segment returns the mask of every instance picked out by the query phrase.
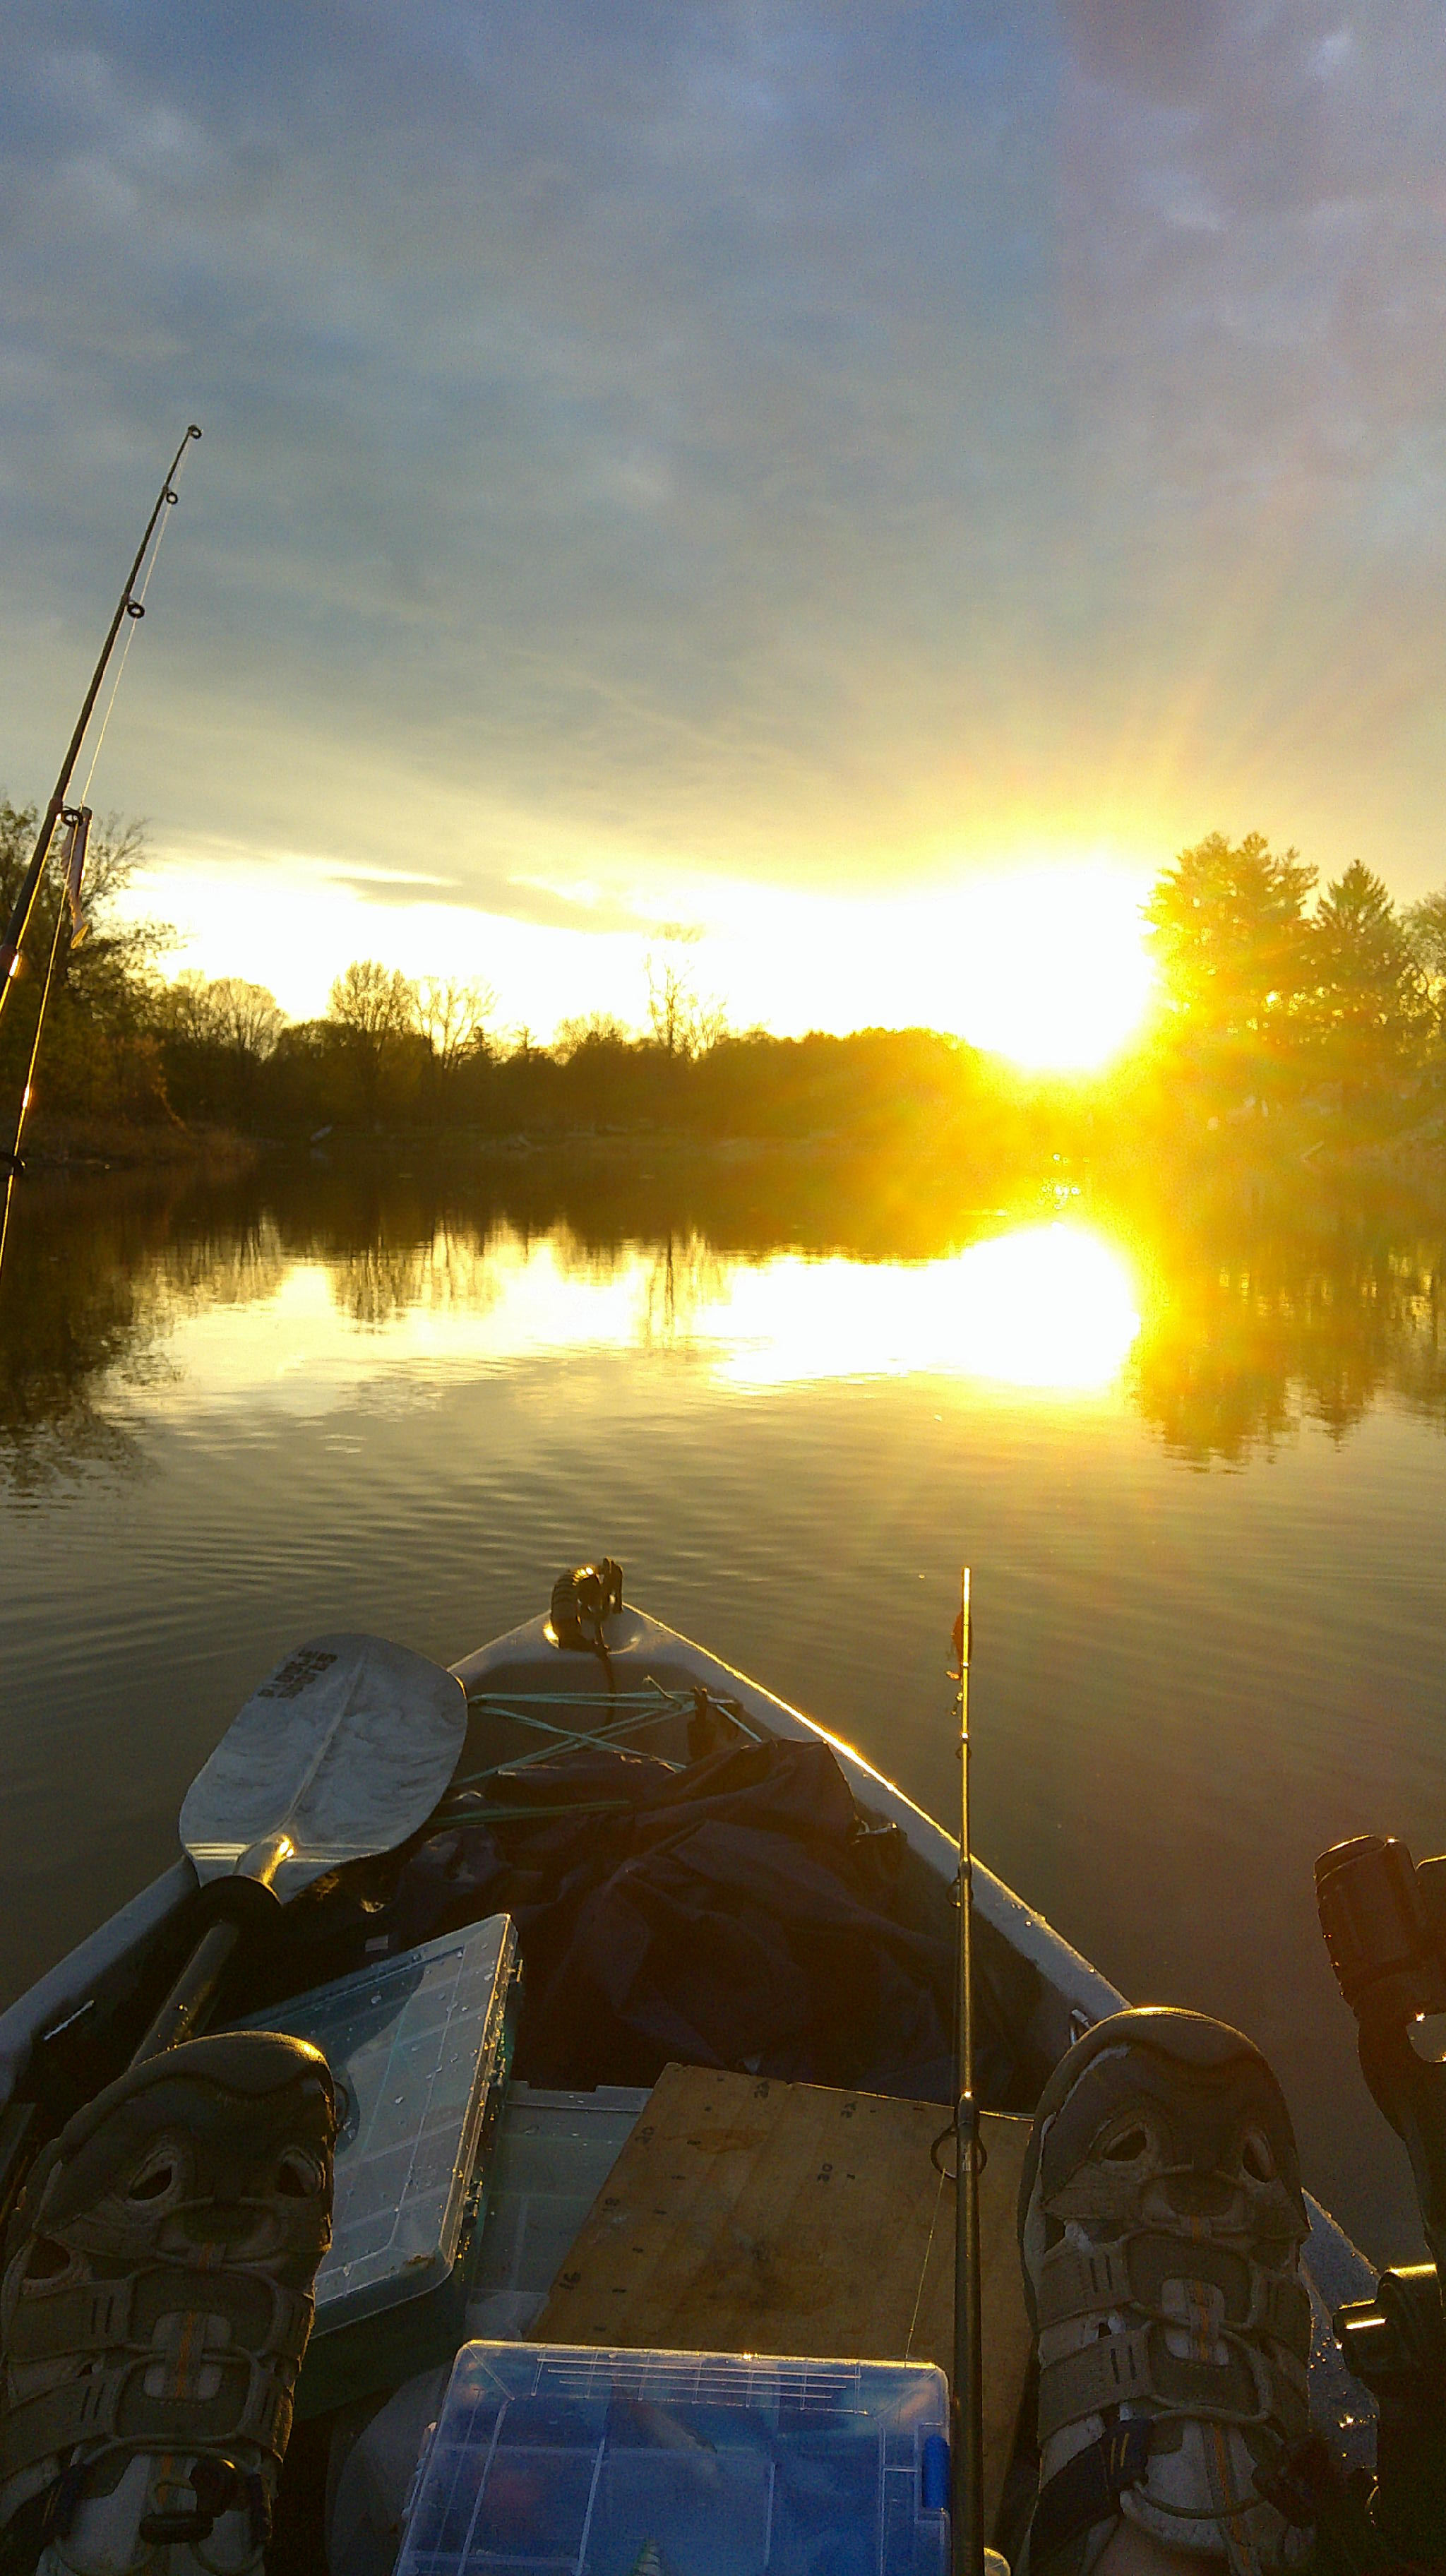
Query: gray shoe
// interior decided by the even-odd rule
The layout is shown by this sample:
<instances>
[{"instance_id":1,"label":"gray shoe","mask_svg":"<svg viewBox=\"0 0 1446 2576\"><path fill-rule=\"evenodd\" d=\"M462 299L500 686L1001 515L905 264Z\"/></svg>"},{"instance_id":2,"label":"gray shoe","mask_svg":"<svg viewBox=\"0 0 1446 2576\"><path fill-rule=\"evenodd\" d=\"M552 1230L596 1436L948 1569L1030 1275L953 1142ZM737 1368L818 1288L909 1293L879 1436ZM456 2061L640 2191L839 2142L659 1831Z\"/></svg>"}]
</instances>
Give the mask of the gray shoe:
<instances>
[{"instance_id":1,"label":"gray shoe","mask_svg":"<svg viewBox=\"0 0 1446 2576\"><path fill-rule=\"evenodd\" d=\"M1021 2183L1020 2236L1027 2302L1038 2339L1040 2486L1019 2576L1087 2576L1123 2518L1170 2547L1223 2557L1234 2576L1299 2567L1313 2538L1263 2498L1256 2482L1308 2428L1309 2298L1299 2276L1299 2250L1308 2232L1293 2131L1282 2093L1262 2056L1239 2032L1190 2012L1148 2008L1114 2014L1086 2033L1055 2069L1039 2104Z\"/></svg>"},{"instance_id":2,"label":"gray shoe","mask_svg":"<svg viewBox=\"0 0 1446 2576\"><path fill-rule=\"evenodd\" d=\"M315 2048L288 2036L248 2031L199 2038L128 2071L73 2118L35 2163L6 2239L0 2307L0 2527L39 2522L43 2570L94 2576L195 2568L232 2576L260 2566L277 2477L289 2434L294 2383L312 2323L314 2271L330 2240L334 2103L327 2063Z\"/></svg>"}]
</instances>

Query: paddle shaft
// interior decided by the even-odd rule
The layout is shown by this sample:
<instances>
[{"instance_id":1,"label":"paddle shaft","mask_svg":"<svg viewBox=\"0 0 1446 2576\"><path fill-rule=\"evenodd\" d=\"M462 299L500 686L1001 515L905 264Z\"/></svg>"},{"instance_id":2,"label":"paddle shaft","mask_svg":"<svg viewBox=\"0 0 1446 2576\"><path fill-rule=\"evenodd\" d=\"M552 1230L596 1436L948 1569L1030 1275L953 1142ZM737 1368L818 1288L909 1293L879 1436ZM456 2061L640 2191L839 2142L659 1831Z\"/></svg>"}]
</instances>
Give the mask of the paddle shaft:
<instances>
[{"instance_id":1,"label":"paddle shaft","mask_svg":"<svg viewBox=\"0 0 1446 2576\"><path fill-rule=\"evenodd\" d=\"M245 1918L238 1913L213 1922L201 1937L129 2062L134 2067L191 2038L205 2023L232 1958L243 1937ZM277 1899L272 1885L277 1871L293 1850L289 1836L279 1832L243 1854L231 1879L212 1883L223 1888L245 1882Z\"/></svg>"},{"instance_id":2,"label":"paddle shaft","mask_svg":"<svg viewBox=\"0 0 1446 2576\"><path fill-rule=\"evenodd\" d=\"M964 1567L960 1580L958 1703L961 1810L956 2015L956 2153L957 2157L953 2391L955 2412L951 2512L953 2576L984 2576L983 2389L979 2178L980 2140L974 2081L972 1922L972 1862L970 1833L968 1680L971 1642L970 1572Z\"/></svg>"},{"instance_id":3,"label":"paddle shaft","mask_svg":"<svg viewBox=\"0 0 1446 2576\"><path fill-rule=\"evenodd\" d=\"M130 2061L133 2067L187 2040L197 2032L208 2015L226 1969L241 1938L241 1926L234 1922L213 1924L202 1937Z\"/></svg>"}]
</instances>

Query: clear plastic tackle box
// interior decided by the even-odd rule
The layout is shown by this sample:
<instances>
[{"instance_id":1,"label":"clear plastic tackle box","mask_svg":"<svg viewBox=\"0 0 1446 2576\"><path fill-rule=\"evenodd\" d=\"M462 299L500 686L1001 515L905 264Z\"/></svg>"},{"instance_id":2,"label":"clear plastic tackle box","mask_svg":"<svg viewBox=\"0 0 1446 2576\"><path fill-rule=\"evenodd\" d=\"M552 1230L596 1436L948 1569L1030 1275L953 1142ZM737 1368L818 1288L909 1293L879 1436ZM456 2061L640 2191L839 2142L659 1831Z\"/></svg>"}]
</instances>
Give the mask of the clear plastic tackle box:
<instances>
[{"instance_id":1,"label":"clear plastic tackle box","mask_svg":"<svg viewBox=\"0 0 1446 2576\"><path fill-rule=\"evenodd\" d=\"M298 2412L310 2415L450 2358L465 2330L465 2306L485 2191L487 2156L505 2089L512 2006L520 1969L512 1919L499 1914L255 2015L251 2026L283 2029L314 2043L327 2058L337 2093L338 2117L332 2245L317 2274L315 2325L298 2388Z\"/></svg>"},{"instance_id":2,"label":"clear plastic tackle box","mask_svg":"<svg viewBox=\"0 0 1446 2576\"><path fill-rule=\"evenodd\" d=\"M472 2341L461 2348L413 2490L396 2576L502 2576L502 2571L570 2576L944 2576L949 2556L948 2384L938 2368L923 2364L802 2360Z\"/></svg>"}]
</instances>

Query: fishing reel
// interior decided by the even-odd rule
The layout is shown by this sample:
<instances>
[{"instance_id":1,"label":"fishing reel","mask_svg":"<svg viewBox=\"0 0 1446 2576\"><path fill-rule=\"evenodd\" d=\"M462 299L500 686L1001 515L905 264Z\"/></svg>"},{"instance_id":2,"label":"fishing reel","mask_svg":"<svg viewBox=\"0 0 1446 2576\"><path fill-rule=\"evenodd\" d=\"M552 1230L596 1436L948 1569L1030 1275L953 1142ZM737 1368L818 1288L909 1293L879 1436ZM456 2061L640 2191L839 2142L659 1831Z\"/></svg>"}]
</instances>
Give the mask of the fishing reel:
<instances>
[{"instance_id":1,"label":"fishing reel","mask_svg":"<svg viewBox=\"0 0 1446 2576\"><path fill-rule=\"evenodd\" d=\"M1388 2269L1379 2278L1375 2300L1341 2308L1332 2322L1348 2368L1376 2397L1378 2412L1377 2482L1370 2508L1370 2523L1383 2542L1417 2566L1446 2568L1446 2326L1440 2285L1446 2277L1446 2061L1427 2052L1423 2023L1446 2012L1446 1855L1415 1864L1404 1843L1368 1834L1330 1848L1315 1864L1317 1903L1326 1944L1343 1996L1357 2018L1360 2063L1372 2096L1407 2148L1432 2263Z\"/></svg>"},{"instance_id":2,"label":"fishing reel","mask_svg":"<svg viewBox=\"0 0 1446 2576\"><path fill-rule=\"evenodd\" d=\"M602 1619L622 1612L623 1571L618 1562L606 1557L598 1564L589 1564L563 1570L553 1586L549 1617L554 1640L561 1649L599 1651Z\"/></svg>"}]
</instances>

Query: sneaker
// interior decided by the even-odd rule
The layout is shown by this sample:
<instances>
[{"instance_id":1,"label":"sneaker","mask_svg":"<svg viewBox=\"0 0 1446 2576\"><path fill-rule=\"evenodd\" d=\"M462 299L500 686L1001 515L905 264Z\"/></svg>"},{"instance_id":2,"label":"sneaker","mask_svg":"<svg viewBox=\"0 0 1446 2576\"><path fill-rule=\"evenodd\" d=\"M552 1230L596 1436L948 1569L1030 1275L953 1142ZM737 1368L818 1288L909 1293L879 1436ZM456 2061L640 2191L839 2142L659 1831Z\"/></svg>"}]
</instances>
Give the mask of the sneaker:
<instances>
[{"instance_id":1,"label":"sneaker","mask_svg":"<svg viewBox=\"0 0 1446 2576\"><path fill-rule=\"evenodd\" d=\"M7 2233L0 2296L0 2528L11 2545L39 2546L42 2576L181 2576L185 2569L232 2576L260 2567L279 2469L289 2436L294 2384L312 2325L315 2269L330 2240L334 2103L327 2063L314 2047L284 2035L242 2031L184 2043L128 2071L79 2112L37 2159Z\"/></svg>"},{"instance_id":2,"label":"sneaker","mask_svg":"<svg viewBox=\"0 0 1446 2576\"><path fill-rule=\"evenodd\" d=\"M1083 2036L1055 2069L1040 2102L1020 2184L1020 2236L1027 2302L1038 2342L1040 2483L1019 2576L1087 2576L1123 2519L1172 2548L1221 2558L1235 2576L1299 2567L1313 2537L1263 2496L1284 2451L1308 2432L1309 2297L1299 2277L1299 2250L1308 2232L1293 2131L1282 2093L1262 2056L1238 2031L1187 2011L1144 2009L1113 2014Z\"/></svg>"}]
</instances>

